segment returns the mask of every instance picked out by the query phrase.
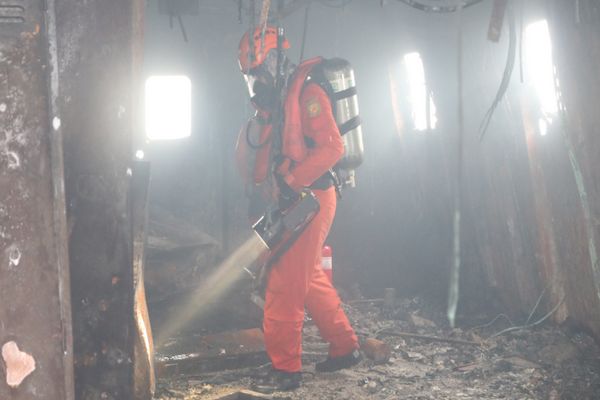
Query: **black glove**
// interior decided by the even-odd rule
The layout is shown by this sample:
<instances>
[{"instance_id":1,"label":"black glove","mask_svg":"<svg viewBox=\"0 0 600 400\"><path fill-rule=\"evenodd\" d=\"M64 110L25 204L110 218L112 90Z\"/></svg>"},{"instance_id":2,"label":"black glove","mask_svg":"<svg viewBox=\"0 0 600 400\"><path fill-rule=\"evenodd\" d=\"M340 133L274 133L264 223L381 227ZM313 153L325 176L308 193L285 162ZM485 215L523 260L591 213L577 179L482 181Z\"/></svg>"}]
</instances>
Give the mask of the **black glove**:
<instances>
[{"instance_id":1,"label":"black glove","mask_svg":"<svg viewBox=\"0 0 600 400\"><path fill-rule=\"evenodd\" d=\"M300 193L293 190L287 183L281 175L277 174L276 177L277 184L279 188L279 196L278 203L280 210L285 210L295 203L300 197Z\"/></svg>"}]
</instances>

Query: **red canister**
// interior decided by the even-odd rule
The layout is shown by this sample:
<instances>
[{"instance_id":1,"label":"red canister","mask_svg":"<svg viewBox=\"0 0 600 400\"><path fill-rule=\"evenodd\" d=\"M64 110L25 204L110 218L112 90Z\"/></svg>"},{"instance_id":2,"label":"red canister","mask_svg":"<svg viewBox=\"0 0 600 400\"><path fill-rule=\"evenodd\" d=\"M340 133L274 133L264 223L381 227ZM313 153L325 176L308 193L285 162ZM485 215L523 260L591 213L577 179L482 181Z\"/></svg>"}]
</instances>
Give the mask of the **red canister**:
<instances>
[{"instance_id":1,"label":"red canister","mask_svg":"<svg viewBox=\"0 0 600 400\"><path fill-rule=\"evenodd\" d=\"M333 283L333 271L332 254L332 250L330 246L325 245L322 249L321 265L323 270L328 277L331 283Z\"/></svg>"}]
</instances>

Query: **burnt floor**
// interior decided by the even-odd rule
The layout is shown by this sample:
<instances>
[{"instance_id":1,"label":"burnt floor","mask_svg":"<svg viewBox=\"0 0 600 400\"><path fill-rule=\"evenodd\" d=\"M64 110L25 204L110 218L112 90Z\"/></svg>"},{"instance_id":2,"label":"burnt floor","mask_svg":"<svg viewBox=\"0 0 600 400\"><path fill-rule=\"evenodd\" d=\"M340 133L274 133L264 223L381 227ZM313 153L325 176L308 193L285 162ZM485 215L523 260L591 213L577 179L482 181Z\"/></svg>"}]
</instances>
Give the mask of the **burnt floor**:
<instances>
[{"instance_id":1,"label":"burnt floor","mask_svg":"<svg viewBox=\"0 0 600 400\"><path fill-rule=\"evenodd\" d=\"M525 321L511 321L505 316L483 315L473 316L470 321L462 321L462 328L451 329L440 311L417 298L399 300L393 309L384 309L380 302L344 305L357 332L363 340L368 337L381 339L389 345L391 352L388 362L377 363L368 357L353 369L334 373L318 374L314 373L314 363L326 357L326 345L320 341L316 327L309 320L304 329L303 386L294 392L275 394L274 398L305 399L510 399L592 400L600 398L600 349L589 335L571 328L559 327L544 323L524 329L510 329L525 325ZM161 400L174 399L218 399L230 392L251 388L252 378L269 369L269 364L256 359L255 364L245 368L215 372L196 373L192 370L186 373L159 379L156 397ZM541 320L532 316L528 324ZM404 333L423 336L414 337Z\"/></svg>"}]
</instances>

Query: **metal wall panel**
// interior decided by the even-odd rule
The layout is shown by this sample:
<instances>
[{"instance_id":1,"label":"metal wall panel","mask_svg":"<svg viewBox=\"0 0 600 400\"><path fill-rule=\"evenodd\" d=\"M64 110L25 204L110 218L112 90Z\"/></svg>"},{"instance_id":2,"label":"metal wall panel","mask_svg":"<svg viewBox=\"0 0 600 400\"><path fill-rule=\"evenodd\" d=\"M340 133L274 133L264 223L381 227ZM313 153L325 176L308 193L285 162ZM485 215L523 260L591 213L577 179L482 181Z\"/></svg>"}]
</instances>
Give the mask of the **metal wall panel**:
<instances>
[{"instance_id":1,"label":"metal wall panel","mask_svg":"<svg viewBox=\"0 0 600 400\"><path fill-rule=\"evenodd\" d=\"M467 224L471 230L466 237L467 242L472 243L470 265L480 266L487 286L493 287L504 308L516 317L530 314L539 297L542 305L536 311L534 320L555 309L552 319L559 323L566 321L590 331L600 341L600 265L598 259L600 244L600 177L598 159L600 152L600 122L597 106L600 96L600 5L593 1L567 2L558 0L550 2L533 2L525 10L525 23L548 19L561 106L562 110L554 117L547 134L541 135L537 124L541 114L533 89L513 78L512 88L505 101L505 108L497 112L493 127L483 141L467 141L466 155L471 158L467 172ZM465 292L473 291L472 287L463 287Z\"/></svg>"},{"instance_id":2,"label":"metal wall panel","mask_svg":"<svg viewBox=\"0 0 600 400\"><path fill-rule=\"evenodd\" d=\"M0 0L0 310L0 346L3 350L0 365L0 398L10 400L41 398L50 400L73 399L73 374L70 302L64 191L61 128L59 116L55 114L54 100L58 89L55 71L51 66L56 63L53 44L53 10L50 4L32 0ZM28 374L18 372L18 366L22 361L29 365Z\"/></svg>"},{"instance_id":3,"label":"metal wall panel","mask_svg":"<svg viewBox=\"0 0 600 400\"><path fill-rule=\"evenodd\" d=\"M134 322L133 245L130 188L133 133L137 119L139 69L141 65L141 16L144 1L140 0L61 0L56 3L58 66L61 95L58 103L65 135L64 147L69 226L71 230L69 244L72 284L76 390L76 399L133 399L134 342L136 333Z\"/></svg>"},{"instance_id":4,"label":"metal wall panel","mask_svg":"<svg viewBox=\"0 0 600 400\"><path fill-rule=\"evenodd\" d=\"M548 183L557 212L553 222L560 227L559 253L565 279L565 289L569 314L575 322L593 331L596 337L600 340L600 175L600 116L598 109L600 94L600 4L592 0L569 2L554 0L548 4L550 32L553 44L553 52L560 91L563 123L561 135L563 149L562 166L569 178L570 186L556 185L556 156L551 159L553 169L548 168Z\"/></svg>"}]
</instances>

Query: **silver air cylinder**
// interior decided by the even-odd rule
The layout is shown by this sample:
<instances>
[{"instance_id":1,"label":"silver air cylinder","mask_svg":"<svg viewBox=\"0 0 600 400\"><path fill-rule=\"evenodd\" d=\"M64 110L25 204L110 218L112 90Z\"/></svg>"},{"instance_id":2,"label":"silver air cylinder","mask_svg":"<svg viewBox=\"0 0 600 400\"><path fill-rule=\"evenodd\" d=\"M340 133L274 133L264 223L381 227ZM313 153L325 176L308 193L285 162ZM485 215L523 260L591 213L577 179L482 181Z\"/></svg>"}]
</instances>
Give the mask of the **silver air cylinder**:
<instances>
[{"instance_id":1,"label":"silver air cylinder","mask_svg":"<svg viewBox=\"0 0 600 400\"><path fill-rule=\"evenodd\" d=\"M343 59L337 58L333 58L323 63L323 70L325 77L332 86L334 94L332 101L335 101L335 118L343 138L345 153L341 160L338 162L337 167L342 170L344 184L355 188L355 176L354 169L358 167L363 161L364 155L364 149L362 133L362 128L360 124L358 100L356 92L356 86L353 68L349 62Z\"/></svg>"}]
</instances>

